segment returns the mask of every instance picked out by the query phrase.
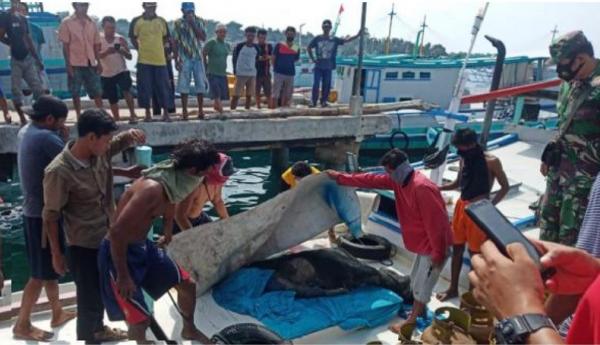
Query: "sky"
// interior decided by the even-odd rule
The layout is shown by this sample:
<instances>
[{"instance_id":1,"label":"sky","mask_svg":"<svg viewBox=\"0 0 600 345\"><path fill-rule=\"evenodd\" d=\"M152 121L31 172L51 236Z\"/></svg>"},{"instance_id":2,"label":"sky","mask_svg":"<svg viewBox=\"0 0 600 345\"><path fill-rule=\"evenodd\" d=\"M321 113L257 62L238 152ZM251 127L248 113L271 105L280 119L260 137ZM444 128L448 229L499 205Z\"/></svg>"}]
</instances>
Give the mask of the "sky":
<instances>
[{"instance_id":1,"label":"sky","mask_svg":"<svg viewBox=\"0 0 600 345\"><path fill-rule=\"evenodd\" d=\"M551 31L557 26L559 34L581 29L600 52L600 28L597 15L600 11L600 1L520 1L498 0L491 1L480 33L502 39L507 48L507 55L548 56L547 49L552 37ZM485 1L463 0L368 0L366 25L372 35L378 37L386 37L389 25L389 13L394 2L397 14L393 21L392 37L414 41L419 27L426 15L428 27L425 34L425 41L444 45L450 52L467 51L471 38L471 30L475 16ZM196 2L197 14L203 17L224 22L235 21L245 25L252 25L282 29L289 25L298 27L304 23L303 32L319 33L322 19L335 19L342 3L344 8L338 32L340 36L355 34L360 26L361 0L199 0ZM90 0L90 14L100 17L106 15L129 19L141 13L141 0ZM169 20L180 17L180 0L158 0L158 14ZM46 11L72 11L71 0L45 0ZM475 53L495 52L494 48L480 34L475 46Z\"/></svg>"}]
</instances>

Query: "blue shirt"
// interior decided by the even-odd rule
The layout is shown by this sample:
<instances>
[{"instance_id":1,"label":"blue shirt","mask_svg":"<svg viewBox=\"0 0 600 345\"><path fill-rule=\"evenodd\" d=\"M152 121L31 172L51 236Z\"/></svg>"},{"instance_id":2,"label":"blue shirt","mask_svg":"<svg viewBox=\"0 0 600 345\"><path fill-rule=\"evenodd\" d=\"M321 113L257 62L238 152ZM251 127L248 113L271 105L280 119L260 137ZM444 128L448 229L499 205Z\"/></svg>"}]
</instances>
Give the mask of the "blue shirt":
<instances>
[{"instance_id":1,"label":"blue shirt","mask_svg":"<svg viewBox=\"0 0 600 345\"><path fill-rule=\"evenodd\" d=\"M336 62L337 50L339 45L343 45L345 42L343 39L336 37L331 36L327 37L320 35L313 39L310 43L308 47L316 50L315 55L316 63L315 67L321 69L331 69L331 70L336 68Z\"/></svg>"},{"instance_id":2,"label":"blue shirt","mask_svg":"<svg viewBox=\"0 0 600 345\"><path fill-rule=\"evenodd\" d=\"M17 158L20 181L24 199L23 208L25 217L41 218L43 206L43 186L44 170L49 163L63 150L65 143L56 132L41 128L31 123L21 129L18 133L18 154Z\"/></svg>"},{"instance_id":3,"label":"blue shirt","mask_svg":"<svg viewBox=\"0 0 600 345\"><path fill-rule=\"evenodd\" d=\"M291 48L286 43L282 42L277 44L276 45L273 54L275 57L275 63L273 67L275 73L290 76L295 76L295 62L299 60L300 56L300 51L298 46L294 44Z\"/></svg>"}]
</instances>

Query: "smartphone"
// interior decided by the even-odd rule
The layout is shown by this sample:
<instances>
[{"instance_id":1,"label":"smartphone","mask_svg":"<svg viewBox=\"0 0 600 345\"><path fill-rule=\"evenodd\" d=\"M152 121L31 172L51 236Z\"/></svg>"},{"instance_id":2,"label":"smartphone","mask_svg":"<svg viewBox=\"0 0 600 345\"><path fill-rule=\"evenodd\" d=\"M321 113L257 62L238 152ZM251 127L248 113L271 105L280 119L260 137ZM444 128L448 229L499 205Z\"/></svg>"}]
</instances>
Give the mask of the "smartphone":
<instances>
[{"instance_id":1,"label":"smartphone","mask_svg":"<svg viewBox=\"0 0 600 345\"><path fill-rule=\"evenodd\" d=\"M120 50L121 46L121 44L119 43L115 43L114 45L114 49L118 51Z\"/></svg>"},{"instance_id":2,"label":"smartphone","mask_svg":"<svg viewBox=\"0 0 600 345\"><path fill-rule=\"evenodd\" d=\"M509 257L506 247L512 243L521 243L525 248L531 258L540 268L544 280L552 276L556 272L553 268L542 270L540 262L541 254L533 244L488 200L482 200L471 204L466 207L466 213L479 227L505 256Z\"/></svg>"}]
</instances>

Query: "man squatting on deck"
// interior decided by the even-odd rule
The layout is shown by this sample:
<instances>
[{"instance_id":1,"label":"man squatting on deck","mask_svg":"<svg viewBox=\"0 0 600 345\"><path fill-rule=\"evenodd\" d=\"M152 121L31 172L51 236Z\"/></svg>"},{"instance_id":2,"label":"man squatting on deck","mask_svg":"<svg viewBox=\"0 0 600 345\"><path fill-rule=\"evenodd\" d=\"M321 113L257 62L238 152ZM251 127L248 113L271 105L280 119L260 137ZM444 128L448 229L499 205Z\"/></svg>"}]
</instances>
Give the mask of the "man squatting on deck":
<instances>
[{"instance_id":1,"label":"man squatting on deck","mask_svg":"<svg viewBox=\"0 0 600 345\"><path fill-rule=\"evenodd\" d=\"M396 209L401 228L405 248L417 255L411 273L411 286L414 296L414 303L412 313L404 323L396 324L390 327L393 332L398 333L404 324L415 325L418 317L423 315L442 270L449 256L452 243L452 234L444 201L438 187L422 173L413 169L406 154L400 150L394 148L382 157L381 164L385 169L385 174L368 173L354 174L344 174L333 171L327 171L329 176L341 185L363 188L393 190L396 198Z\"/></svg>"}]
</instances>

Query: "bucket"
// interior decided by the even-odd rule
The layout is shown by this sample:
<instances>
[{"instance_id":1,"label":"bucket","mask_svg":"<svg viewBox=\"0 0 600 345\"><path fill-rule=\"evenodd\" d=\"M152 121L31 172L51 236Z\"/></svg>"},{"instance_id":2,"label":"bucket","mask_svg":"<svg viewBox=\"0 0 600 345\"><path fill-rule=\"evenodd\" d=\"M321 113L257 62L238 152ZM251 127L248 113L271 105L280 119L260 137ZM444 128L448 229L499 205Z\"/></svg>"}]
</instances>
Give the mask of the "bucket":
<instances>
[{"instance_id":1,"label":"bucket","mask_svg":"<svg viewBox=\"0 0 600 345\"><path fill-rule=\"evenodd\" d=\"M149 146L138 146L135 150L135 154L136 164L142 166L147 167L151 167L152 163L152 148Z\"/></svg>"}]
</instances>

